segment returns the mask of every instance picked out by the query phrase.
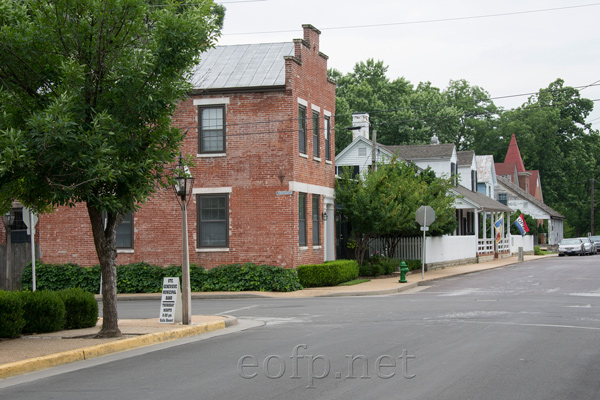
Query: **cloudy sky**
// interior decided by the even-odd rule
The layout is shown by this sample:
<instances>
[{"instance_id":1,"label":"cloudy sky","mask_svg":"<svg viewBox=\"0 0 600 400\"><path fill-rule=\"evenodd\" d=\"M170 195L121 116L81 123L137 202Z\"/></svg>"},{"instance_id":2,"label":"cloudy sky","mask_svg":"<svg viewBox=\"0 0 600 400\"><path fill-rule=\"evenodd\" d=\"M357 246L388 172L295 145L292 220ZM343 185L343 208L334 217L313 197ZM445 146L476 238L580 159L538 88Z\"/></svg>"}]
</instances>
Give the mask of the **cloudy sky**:
<instances>
[{"instance_id":1,"label":"cloudy sky","mask_svg":"<svg viewBox=\"0 0 600 400\"><path fill-rule=\"evenodd\" d=\"M351 71L355 63L369 59L382 60L388 67L388 78L403 77L415 85L426 80L441 89L446 88L450 80L463 79L486 90L498 106L513 108L526 102L528 95L546 87L557 78L563 78L567 86L580 87L582 96L596 101L595 110L587 120L600 130L600 30L598 26L600 4L589 0L507 0L501 1L479 0L302 0L222 0L227 9L223 34L218 44L234 44L282 42L302 37L302 24L311 24L321 31L320 50L329 56L329 66L346 73Z\"/></svg>"}]
</instances>

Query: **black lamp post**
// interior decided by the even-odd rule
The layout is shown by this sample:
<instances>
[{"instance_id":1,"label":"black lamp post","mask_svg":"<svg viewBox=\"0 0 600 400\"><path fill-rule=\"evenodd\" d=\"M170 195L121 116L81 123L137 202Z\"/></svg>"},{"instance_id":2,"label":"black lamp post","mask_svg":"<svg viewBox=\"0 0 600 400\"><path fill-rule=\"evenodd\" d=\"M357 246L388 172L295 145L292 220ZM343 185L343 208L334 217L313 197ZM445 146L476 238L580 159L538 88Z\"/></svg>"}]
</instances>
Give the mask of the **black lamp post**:
<instances>
[{"instance_id":1,"label":"black lamp post","mask_svg":"<svg viewBox=\"0 0 600 400\"><path fill-rule=\"evenodd\" d=\"M12 246L11 235L11 227L14 223L15 217L11 212L7 212L2 218L6 231L6 285L5 290L13 290L12 275L12 255L11 250Z\"/></svg>"},{"instance_id":2,"label":"black lamp post","mask_svg":"<svg viewBox=\"0 0 600 400\"><path fill-rule=\"evenodd\" d=\"M187 325L191 325L191 290L189 264L188 235L187 224L187 204L190 198L194 180L187 166L184 165L181 154L174 175L175 183L175 190L177 198L182 210L182 324Z\"/></svg>"}]
</instances>

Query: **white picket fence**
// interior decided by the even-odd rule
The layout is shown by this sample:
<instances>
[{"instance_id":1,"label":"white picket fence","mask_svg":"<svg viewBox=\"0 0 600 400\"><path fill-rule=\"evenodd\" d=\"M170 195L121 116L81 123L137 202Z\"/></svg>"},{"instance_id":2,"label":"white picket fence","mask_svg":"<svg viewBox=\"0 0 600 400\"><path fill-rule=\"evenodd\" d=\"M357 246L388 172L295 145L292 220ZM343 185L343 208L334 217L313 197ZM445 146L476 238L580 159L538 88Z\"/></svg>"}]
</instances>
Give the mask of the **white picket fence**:
<instances>
[{"instance_id":1,"label":"white picket fence","mask_svg":"<svg viewBox=\"0 0 600 400\"><path fill-rule=\"evenodd\" d=\"M397 246L394 254L389 254L389 250L387 249L383 240L375 240L371 242L369 255L379 253L380 255L401 260L418 259L420 260L422 256L422 245L423 237L404 237L406 238L401 238Z\"/></svg>"},{"instance_id":2,"label":"white picket fence","mask_svg":"<svg viewBox=\"0 0 600 400\"><path fill-rule=\"evenodd\" d=\"M518 247L524 247L524 251L533 251L533 236L527 236L523 237L517 236L511 236L510 241L508 237L503 239L495 245L495 239L478 239L474 236L443 236L439 237L426 237L426 261L428 264L433 263L442 263L470 259L483 255L490 255L494 254L496 245L499 253L513 253L517 251ZM409 238L402 238L396 248L395 254L390 254L386 248L384 242L380 240L373 241L370 246L370 255L378 253L383 256L387 256L401 260L418 259L422 259L422 237L413 237Z\"/></svg>"}]
</instances>

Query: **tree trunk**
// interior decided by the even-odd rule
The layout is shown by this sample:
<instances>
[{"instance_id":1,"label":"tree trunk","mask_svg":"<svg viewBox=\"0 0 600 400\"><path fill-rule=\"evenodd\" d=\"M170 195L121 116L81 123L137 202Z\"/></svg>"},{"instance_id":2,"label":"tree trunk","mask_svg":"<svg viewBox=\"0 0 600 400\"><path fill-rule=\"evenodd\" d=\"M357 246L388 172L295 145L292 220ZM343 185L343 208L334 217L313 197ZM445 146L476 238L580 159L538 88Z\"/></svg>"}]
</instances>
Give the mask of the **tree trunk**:
<instances>
[{"instance_id":1,"label":"tree trunk","mask_svg":"<svg viewBox=\"0 0 600 400\"><path fill-rule=\"evenodd\" d=\"M90 217L95 246L99 261L101 266L102 282L103 321L101 330L96 337L119 337L122 335L118 326L117 297L116 258L117 257L116 244L116 228L123 219L123 215L115 213L107 213L106 219L103 217L102 212L88 205L88 213Z\"/></svg>"}]
</instances>

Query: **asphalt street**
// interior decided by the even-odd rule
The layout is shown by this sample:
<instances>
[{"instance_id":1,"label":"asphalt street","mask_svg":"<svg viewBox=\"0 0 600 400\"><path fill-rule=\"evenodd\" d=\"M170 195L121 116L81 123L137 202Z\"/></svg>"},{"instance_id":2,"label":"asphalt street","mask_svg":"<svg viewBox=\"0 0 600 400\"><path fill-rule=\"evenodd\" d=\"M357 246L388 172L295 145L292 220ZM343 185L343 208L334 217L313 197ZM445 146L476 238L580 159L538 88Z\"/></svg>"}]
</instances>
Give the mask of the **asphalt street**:
<instances>
[{"instance_id":1,"label":"asphalt street","mask_svg":"<svg viewBox=\"0 0 600 400\"><path fill-rule=\"evenodd\" d=\"M197 314L225 314L237 317L241 325L218 333L170 344L79 363L0 382L0 397L14 399L314 399L600 399L600 256L545 259L436 281L412 291L388 296L278 299L272 298L194 300L193 312ZM157 316L157 301L126 301L119 304L120 318L147 318Z\"/></svg>"}]
</instances>

